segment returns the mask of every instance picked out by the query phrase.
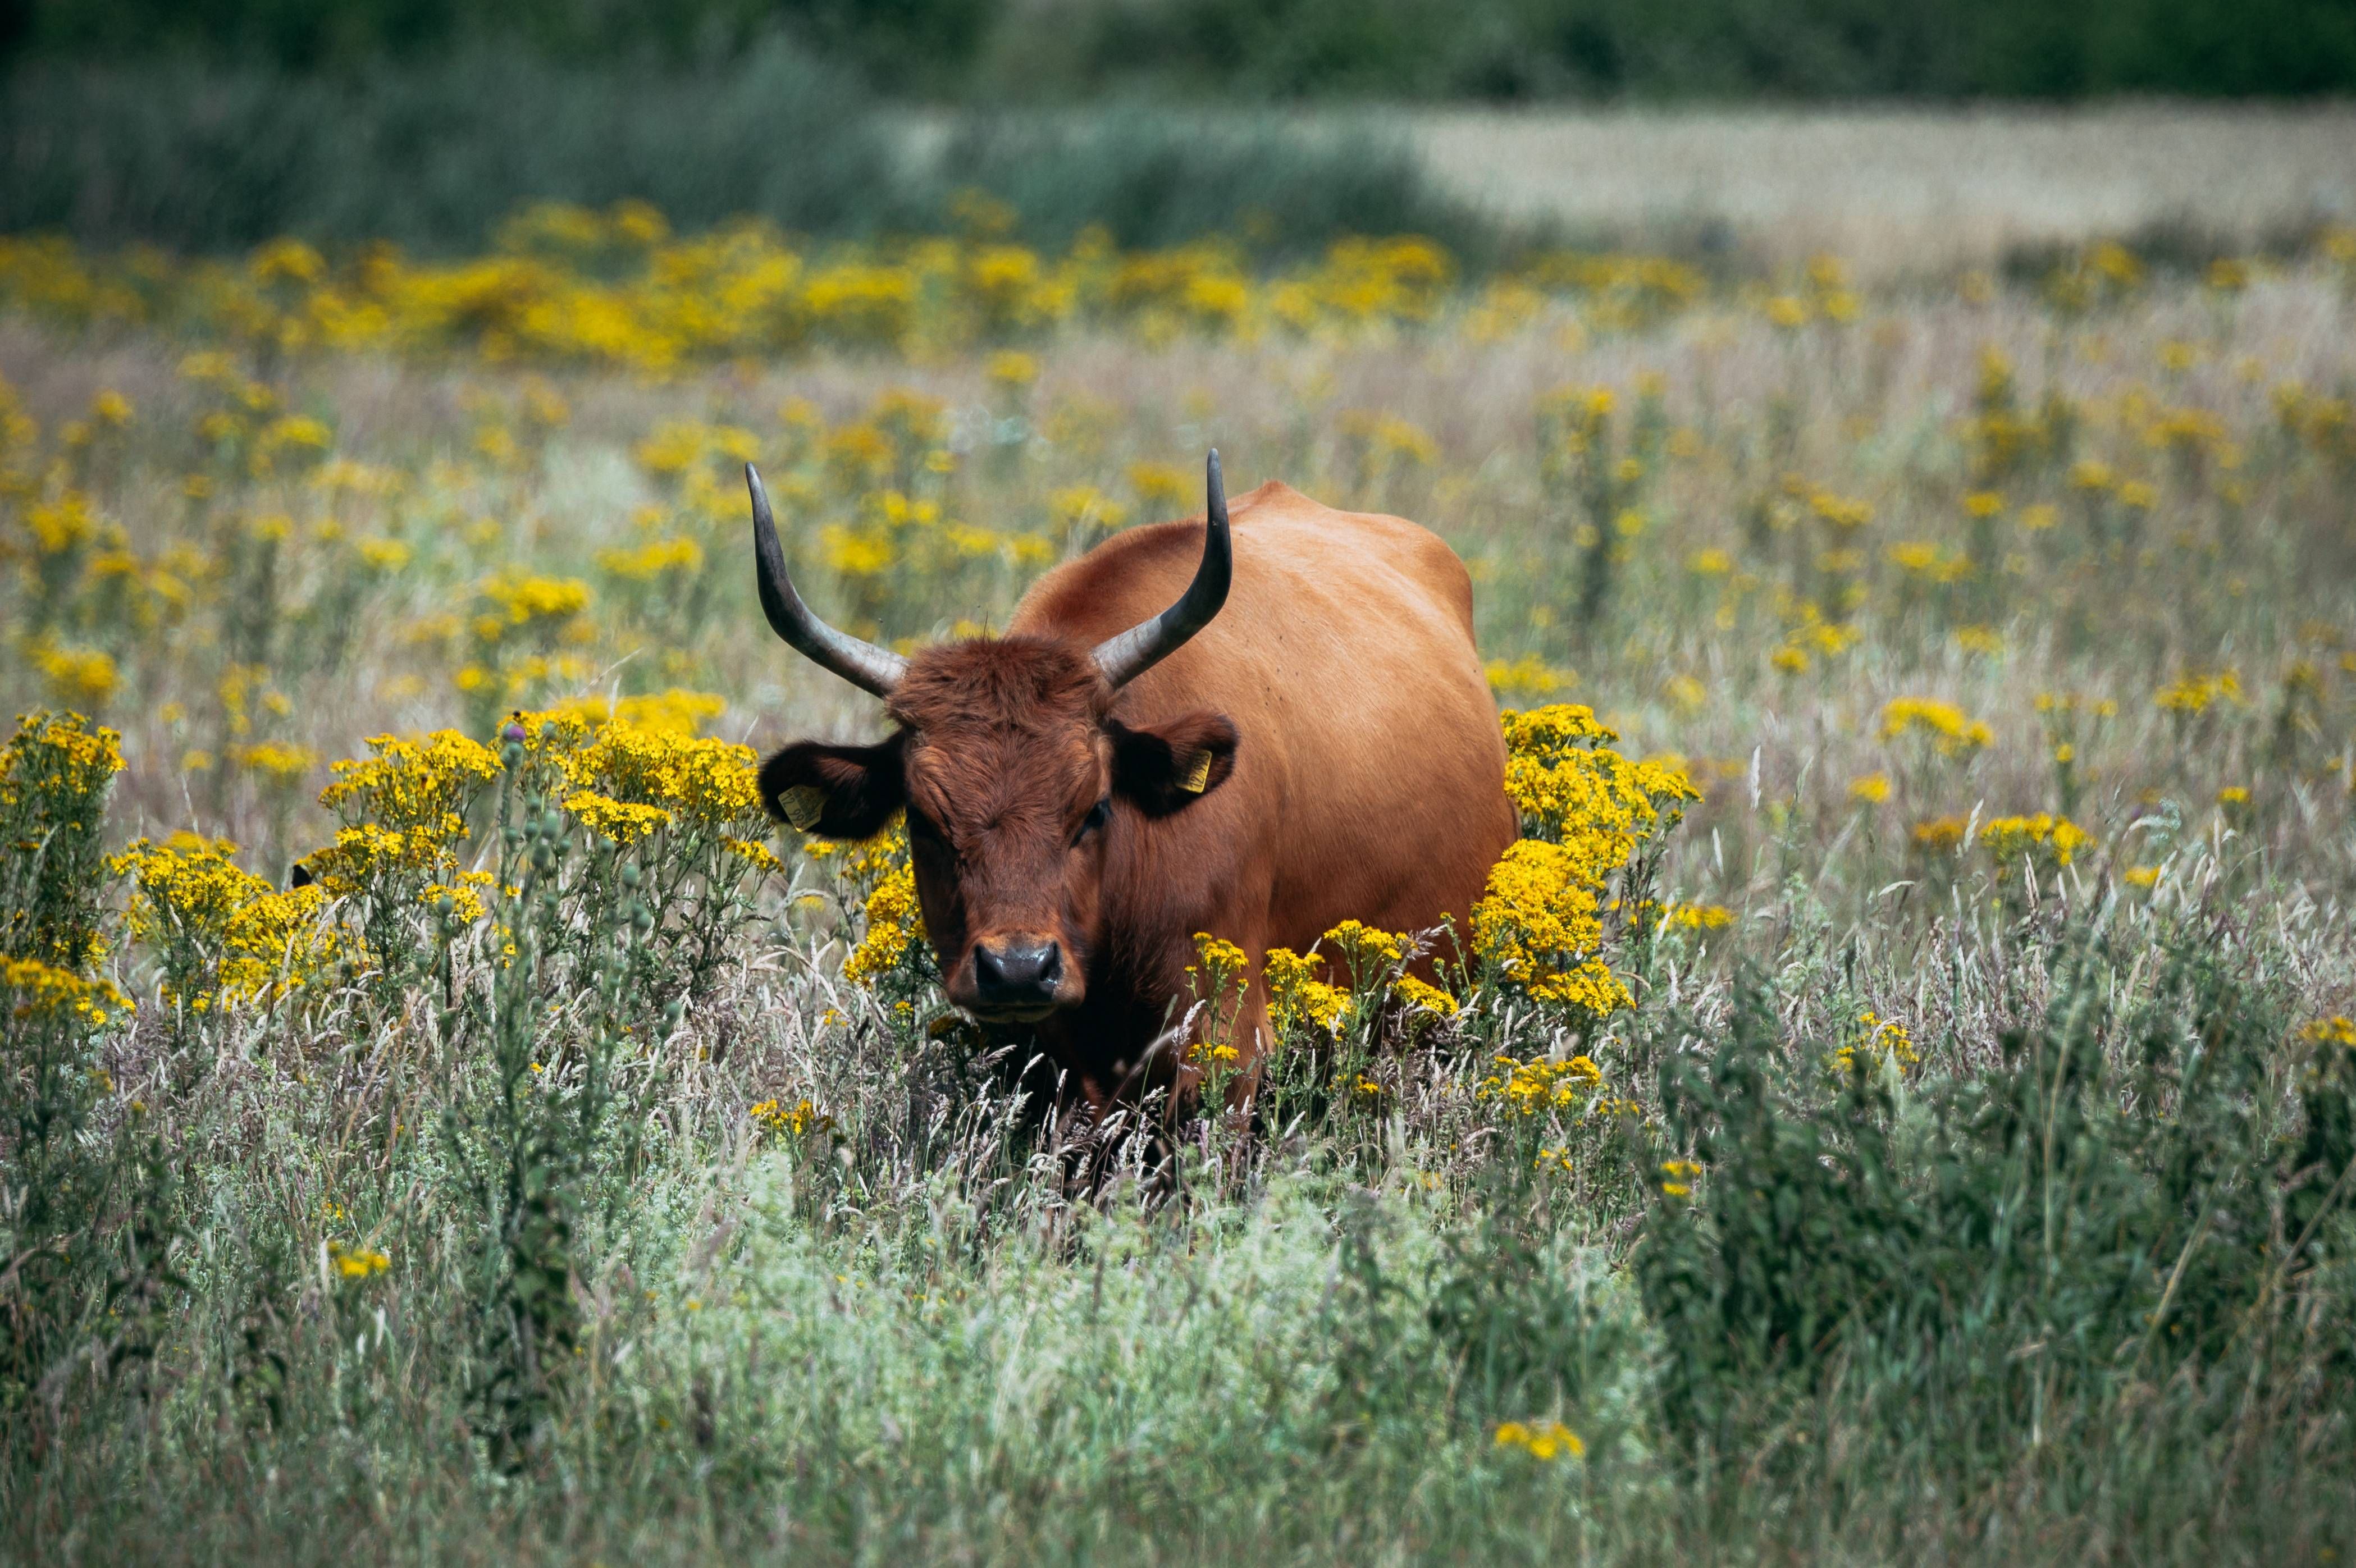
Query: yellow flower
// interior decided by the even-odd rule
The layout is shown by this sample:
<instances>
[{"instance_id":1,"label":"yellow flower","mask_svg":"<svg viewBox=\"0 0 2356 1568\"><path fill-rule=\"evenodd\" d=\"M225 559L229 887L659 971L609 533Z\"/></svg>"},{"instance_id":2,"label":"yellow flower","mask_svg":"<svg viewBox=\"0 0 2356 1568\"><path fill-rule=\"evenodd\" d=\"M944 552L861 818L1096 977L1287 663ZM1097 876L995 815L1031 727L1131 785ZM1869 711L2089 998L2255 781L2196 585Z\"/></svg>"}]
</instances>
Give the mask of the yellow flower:
<instances>
[{"instance_id":1,"label":"yellow flower","mask_svg":"<svg viewBox=\"0 0 2356 1568\"><path fill-rule=\"evenodd\" d=\"M584 790L563 799L563 807L601 837L618 844L628 845L672 824L671 813L658 807L621 801Z\"/></svg>"},{"instance_id":2,"label":"yellow flower","mask_svg":"<svg viewBox=\"0 0 2356 1568\"><path fill-rule=\"evenodd\" d=\"M723 848L764 871L780 872L783 868L776 854L766 845L753 840L723 836L721 840Z\"/></svg>"},{"instance_id":3,"label":"yellow flower","mask_svg":"<svg viewBox=\"0 0 2356 1568\"><path fill-rule=\"evenodd\" d=\"M1897 698L1884 706L1879 731L1884 741L1916 731L1929 735L1940 755L1952 756L1965 754L1992 743L1993 733L1985 723L1968 719L1955 705L1937 699L1920 698Z\"/></svg>"},{"instance_id":4,"label":"yellow flower","mask_svg":"<svg viewBox=\"0 0 2356 1568\"><path fill-rule=\"evenodd\" d=\"M317 753L308 749L273 741L231 749L230 758L236 764L262 776L272 784L284 787L299 783L318 763Z\"/></svg>"},{"instance_id":5,"label":"yellow flower","mask_svg":"<svg viewBox=\"0 0 2356 1568\"><path fill-rule=\"evenodd\" d=\"M1567 1456L1575 1458L1583 1456L1586 1447L1580 1438L1556 1421L1539 1421L1527 1423L1510 1421L1499 1424L1493 1435L1495 1446L1519 1448L1537 1459L1549 1462Z\"/></svg>"},{"instance_id":6,"label":"yellow flower","mask_svg":"<svg viewBox=\"0 0 2356 1568\"><path fill-rule=\"evenodd\" d=\"M865 910L866 935L845 961L842 971L845 979L871 990L903 964L918 938L921 918L913 869L905 860L885 874L868 900Z\"/></svg>"},{"instance_id":7,"label":"yellow flower","mask_svg":"<svg viewBox=\"0 0 2356 1568\"><path fill-rule=\"evenodd\" d=\"M542 630L558 626L586 611L594 599L588 585L577 580L501 573L486 580L477 590L489 613L476 618L477 639L487 644L519 630Z\"/></svg>"},{"instance_id":8,"label":"yellow flower","mask_svg":"<svg viewBox=\"0 0 2356 1568\"><path fill-rule=\"evenodd\" d=\"M339 1277L349 1280L364 1279L389 1269L391 1260L386 1253L362 1246L348 1246L338 1241L331 1241L327 1244L329 1258Z\"/></svg>"},{"instance_id":9,"label":"yellow flower","mask_svg":"<svg viewBox=\"0 0 2356 1568\"><path fill-rule=\"evenodd\" d=\"M1008 350L993 354L987 363L986 373L989 379L998 385L1012 390L1027 387L1037 379L1039 368L1036 358L1029 354Z\"/></svg>"},{"instance_id":10,"label":"yellow flower","mask_svg":"<svg viewBox=\"0 0 2356 1568\"><path fill-rule=\"evenodd\" d=\"M1127 471L1128 480L1141 507L1154 510L1165 510L1186 506L1197 479L1174 465L1148 462L1131 464Z\"/></svg>"},{"instance_id":11,"label":"yellow flower","mask_svg":"<svg viewBox=\"0 0 2356 1568\"><path fill-rule=\"evenodd\" d=\"M1582 1054L1559 1062L1542 1058L1526 1061L1502 1053L1494 1059L1500 1071L1483 1080L1474 1089L1475 1100L1502 1102L1512 1113L1525 1117L1577 1107L1587 1102L1591 1112L1601 1113L1612 1104L1603 1093L1602 1072L1591 1059Z\"/></svg>"},{"instance_id":12,"label":"yellow flower","mask_svg":"<svg viewBox=\"0 0 2356 1568\"><path fill-rule=\"evenodd\" d=\"M2155 694L2155 704L2163 710L2186 718L2197 717L2223 702L2241 707L2245 701L2236 670L2228 669L2213 674L2187 673Z\"/></svg>"},{"instance_id":13,"label":"yellow flower","mask_svg":"<svg viewBox=\"0 0 2356 1568\"><path fill-rule=\"evenodd\" d=\"M1447 992L1408 975L1402 975L1392 985L1393 995L1410 1010L1441 1018L1452 1017L1458 1009L1457 1000Z\"/></svg>"},{"instance_id":14,"label":"yellow flower","mask_svg":"<svg viewBox=\"0 0 2356 1568\"><path fill-rule=\"evenodd\" d=\"M597 550L594 559L600 570L628 581L653 582L669 573L691 574L701 568L705 558L701 547L691 539L681 537L653 539L633 549L613 549Z\"/></svg>"},{"instance_id":15,"label":"yellow flower","mask_svg":"<svg viewBox=\"0 0 2356 1568\"><path fill-rule=\"evenodd\" d=\"M1948 816L1918 823L1912 830L1912 838L1916 847L1927 852L1944 852L1955 850L1962 843L1967 826L1962 817Z\"/></svg>"},{"instance_id":16,"label":"yellow flower","mask_svg":"<svg viewBox=\"0 0 2356 1568\"><path fill-rule=\"evenodd\" d=\"M755 1125L774 1136L798 1137L808 1134L820 1134L832 1131L834 1125L831 1117L818 1111L809 1098L803 1098L788 1108L771 1097L748 1108L747 1117Z\"/></svg>"},{"instance_id":17,"label":"yellow flower","mask_svg":"<svg viewBox=\"0 0 2356 1568\"><path fill-rule=\"evenodd\" d=\"M112 698L120 684L120 674L112 657L102 650L64 647L45 640L34 644L29 653L34 665L47 679L54 695L61 703L95 709L103 708Z\"/></svg>"},{"instance_id":18,"label":"yellow flower","mask_svg":"<svg viewBox=\"0 0 2356 1568\"><path fill-rule=\"evenodd\" d=\"M1989 656L1999 656L2004 650L2004 641L2001 634L1992 627L1976 624L1960 627L1955 634L1957 645L1966 652Z\"/></svg>"},{"instance_id":19,"label":"yellow flower","mask_svg":"<svg viewBox=\"0 0 2356 1568\"><path fill-rule=\"evenodd\" d=\"M1262 976L1269 993L1271 1025L1280 1039L1305 1026L1330 1032L1338 1030L1352 1004L1349 992L1318 979L1319 963L1281 946L1269 949L1263 960Z\"/></svg>"},{"instance_id":20,"label":"yellow flower","mask_svg":"<svg viewBox=\"0 0 2356 1568\"><path fill-rule=\"evenodd\" d=\"M197 962L180 972L180 999L199 1011L221 1001L267 1001L308 983L338 952L337 937L318 923L328 895L318 884L282 892L233 863L234 844L178 832L160 845L139 838L109 861L111 870L134 878L128 923L134 938L181 948Z\"/></svg>"},{"instance_id":21,"label":"yellow flower","mask_svg":"<svg viewBox=\"0 0 2356 1568\"><path fill-rule=\"evenodd\" d=\"M1888 1064L1901 1072L1920 1061L1909 1028L1898 1020L1882 1019L1869 1008L1859 1013L1857 1028L1834 1054L1830 1062L1836 1072L1855 1072L1861 1065Z\"/></svg>"},{"instance_id":22,"label":"yellow flower","mask_svg":"<svg viewBox=\"0 0 2356 1568\"><path fill-rule=\"evenodd\" d=\"M1891 794L1891 783L1887 773L1878 772L1858 777L1850 784L1848 791L1849 798L1858 802L1873 805L1884 804Z\"/></svg>"},{"instance_id":23,"label":"yellow flower","mask_svg":"<svg viewBox=\"0 0 2356 1568\"><path fill-rule=\"evenodd\" d=\"M1551 667L1535 655L1527 655L1516 660L1491 659L1483 668L1492 691L1501 698L1512 699L1548 694L1574 683L1576 672Z\"/></svg>"},{"instance_id":24,"label":"yellow flower","mask_svg":"<svg viewBox=\"0 0 2356 1568\"><path fill-rule=\"evenodd\" d=\"M1981 827L1978 842L1997 859L2003 860L2043 850L2058 866L2070 866L2076 852L2094 843L2093 837L2070 820L2042 813L2023 816L2003 816L1991 819Z\"/></svg>"},{"instance_id":25,"label":"yellow flower","mask_svg":"<svg viewBox=\"0 0 2356 1568\"><path fill-rule=\"evenodd\" d=\"M85 1020L92 1027L105 1027L113 1018L132 1011L131 1004L112 983L102 978L88 979L35 959L0 956L0 988L15 994L8 1010L51 1016L74 1015Z\"/></svg>"}]
</instances>

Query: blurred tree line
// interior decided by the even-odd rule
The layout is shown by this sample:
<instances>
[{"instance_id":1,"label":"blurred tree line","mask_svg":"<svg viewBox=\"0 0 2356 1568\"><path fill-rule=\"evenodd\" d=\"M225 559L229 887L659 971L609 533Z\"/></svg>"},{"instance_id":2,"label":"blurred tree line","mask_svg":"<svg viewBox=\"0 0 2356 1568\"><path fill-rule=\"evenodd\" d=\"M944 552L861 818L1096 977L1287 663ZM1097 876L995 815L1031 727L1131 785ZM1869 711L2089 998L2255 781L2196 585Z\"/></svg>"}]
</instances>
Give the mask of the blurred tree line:
<instances>
[{"instance_id":1,"label":"blurred tree line","mask_svg":"<svg viewBox=\"0 0 2356 1568\"><path fill-rule=\"evenodd\" d=\"M1278 99L1339 95L1445 99L1901 96L2066 98L2115 92L2230 96L2336 93L2356 89L2356 0L0 0L0 50L10 56L110 59L193 54L310 71L494 47L577 64L658 59L677 66L739 57L778 28L886 92L951 100L1046 101L1118 91Z\"/></svg>"}]
</instances>

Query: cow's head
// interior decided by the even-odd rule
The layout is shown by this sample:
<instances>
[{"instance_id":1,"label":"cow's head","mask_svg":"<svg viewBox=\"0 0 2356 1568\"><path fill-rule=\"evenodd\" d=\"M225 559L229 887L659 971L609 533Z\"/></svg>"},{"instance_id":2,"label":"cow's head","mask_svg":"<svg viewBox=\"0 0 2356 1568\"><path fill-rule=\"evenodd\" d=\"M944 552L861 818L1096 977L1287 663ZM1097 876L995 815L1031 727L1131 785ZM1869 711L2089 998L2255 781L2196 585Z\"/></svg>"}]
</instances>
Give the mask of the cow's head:
<instances>
[{"instance_id":1,"label":"cow's head","mask_svg":"<svg viewBox=\"0 0 2356 1568\"><path fill-rule=\"evenodd\" d=\"M1205 549L1191 585L1169 610L1094 646L1049 637L986 638L927 647L906 658L827 626L808 609L789 580L764 486L748 464L760 600L778 635L816 663L884 699L897 730L868 747L801 741L773 754L760 770L761 795L774 814L803 830L852 840L873 836L905 807L921 910L952 1001L988 1021L1032 1021L1083 1000L1090 959L1106 939L1099 901L1108 845L1214 791L1231 773L1238 732L1226 715L1200 710L1148 729L1127 726L1109 712L1119 688L1186 642L1220 610L1230 584L1232 548L1216 452L1209 454Z\"/></svg>"}]
</instances>

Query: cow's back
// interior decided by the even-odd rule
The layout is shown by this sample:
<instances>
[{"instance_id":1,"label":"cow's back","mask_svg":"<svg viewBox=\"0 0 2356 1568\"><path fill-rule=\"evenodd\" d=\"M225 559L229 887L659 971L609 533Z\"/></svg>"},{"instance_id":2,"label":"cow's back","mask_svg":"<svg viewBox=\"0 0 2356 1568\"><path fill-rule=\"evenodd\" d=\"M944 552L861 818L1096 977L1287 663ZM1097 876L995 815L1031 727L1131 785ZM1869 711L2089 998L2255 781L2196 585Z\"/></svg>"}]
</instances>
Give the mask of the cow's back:
<instances>
[{"instance_id":1,"label":"cow's back","mask_svg":"<svg viewBox=\"0 0 2356 1568\"><path fill-rule=\"evenodd\" d=\"M1273 482L1232 503L1235 574L1226 605L1205 631L1121 693L1114 715L1132 723L1153 723L1204 707L1226 712L1242 734L1234 773L1224 786L1175 817L1143 827L1127 869L1134 897L1162 918L1260 945L1304 946L1345 917L1396 929L1419 929L1453 915L1461 930L1490 867L1515 834L1514 814L1503 793L1504 747L1472 638L1471 583L1462 562L1436 535L1399 517L1335 511ZM1203 525L1195 521L1134 528L1041 579L1018 609L1010 630L1098 640L1159 612L1182 592L1201 556Z\"/></svg>"}]
</instances>

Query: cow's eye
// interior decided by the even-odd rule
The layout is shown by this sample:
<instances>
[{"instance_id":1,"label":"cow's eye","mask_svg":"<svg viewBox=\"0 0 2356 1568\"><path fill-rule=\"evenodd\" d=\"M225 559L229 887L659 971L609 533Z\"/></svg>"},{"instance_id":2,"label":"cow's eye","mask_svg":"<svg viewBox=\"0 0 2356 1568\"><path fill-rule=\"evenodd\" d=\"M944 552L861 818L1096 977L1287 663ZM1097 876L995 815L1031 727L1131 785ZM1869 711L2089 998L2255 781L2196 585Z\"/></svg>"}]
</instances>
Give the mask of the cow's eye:
<instances>
[{"instance_id":1,"label":"cow's eye","mask_svg":"<svg viewBox=\"0 0 2356 1568\"><path fill-rule=\"evenodd\" d=\"M1108 818L1110 811L1110 798L1107 796L1099 800L1087 814L1075 836L1074 841L1076 845L1084 840L1091 833L1103 827Z\"/></svg>"}]
</instances>

